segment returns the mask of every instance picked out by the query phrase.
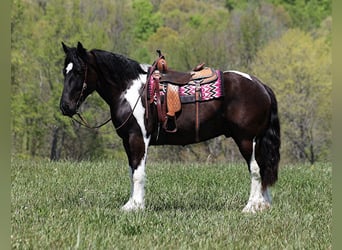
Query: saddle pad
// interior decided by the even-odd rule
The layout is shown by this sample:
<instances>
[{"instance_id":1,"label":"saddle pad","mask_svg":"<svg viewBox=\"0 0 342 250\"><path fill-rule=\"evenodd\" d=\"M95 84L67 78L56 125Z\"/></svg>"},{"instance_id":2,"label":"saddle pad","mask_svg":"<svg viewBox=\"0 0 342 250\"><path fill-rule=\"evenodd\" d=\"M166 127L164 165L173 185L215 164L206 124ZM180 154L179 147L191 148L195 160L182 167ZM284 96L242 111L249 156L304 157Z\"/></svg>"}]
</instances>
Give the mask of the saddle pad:
<instances>
[{"instance_id":1,"label":"saddle pad","mask_svg":"<svg viewBox=\"0 0 342 250\"><path fill-rule=\"evenodd\" d=\"M212 82L203 84L200 85L200 97L199 101L207 101L219 98L224 96L224 91L222 77L222 72L216 69L217 76L218 76L216 80ZM195 102L195 94L196 84L192 81L187 84L179 87L179 94L181 103L191 103ZM148 84L148 99L153 97L155 104L157 100L156 94L152 92L154 88L154 81L152 77ZM167 84L160 83L160 95L164 100L164 95L166 94L167 88L166 89Z\"/></svg>"},{"instance_id":2,"label":"saddle pad","mask_svg":"<svg viewBox=\"0 0 342 250\"><path fill-rule=\"evenodd\" d=\"M206 101L218 98L224 96L222 77L222 72L218 70L216 70L217 76L218 76L217 80L214 81L209 83L201 84L200 87L200 100L198 101ZM191 82L186 85L182 86L179 87L179 91L180 97L182 103L188 103L195 102L195 92L196 86L194 82Z\"/></svg>"}]
</instances>

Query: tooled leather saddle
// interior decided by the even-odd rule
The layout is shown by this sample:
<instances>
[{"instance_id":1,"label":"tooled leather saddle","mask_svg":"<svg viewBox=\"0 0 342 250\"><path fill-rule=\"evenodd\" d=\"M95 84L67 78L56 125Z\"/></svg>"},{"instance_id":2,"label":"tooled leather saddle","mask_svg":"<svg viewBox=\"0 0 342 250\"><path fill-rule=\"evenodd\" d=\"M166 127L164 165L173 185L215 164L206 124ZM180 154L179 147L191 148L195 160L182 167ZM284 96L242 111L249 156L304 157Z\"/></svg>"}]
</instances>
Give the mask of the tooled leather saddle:
<instances>
[{"instance_id":1,"label":"tooled leather saddle","mask_svg":"<svg viewBox=\"0 0 342 250\"><path fill-rule=\"evenodd\" d=\"M176 118L176 113L180 111L182 103L196 103L196 137L198 137L199 123L198 119L199 109L199 102L204 101L223 96L223 90L221 76L221 72L205 66L205 63L198 64L191 72L180 72L169 69L165 57L161 54L160 50L157 50L159 56L150 69L147 80L146 97L147 98L146 102L150 104L154 103L157 107L158 119L163 125L164 130L170 133L174 133L177 131ZM145 115L148 116L148 110Z\"/></svg>"}]
</instances>

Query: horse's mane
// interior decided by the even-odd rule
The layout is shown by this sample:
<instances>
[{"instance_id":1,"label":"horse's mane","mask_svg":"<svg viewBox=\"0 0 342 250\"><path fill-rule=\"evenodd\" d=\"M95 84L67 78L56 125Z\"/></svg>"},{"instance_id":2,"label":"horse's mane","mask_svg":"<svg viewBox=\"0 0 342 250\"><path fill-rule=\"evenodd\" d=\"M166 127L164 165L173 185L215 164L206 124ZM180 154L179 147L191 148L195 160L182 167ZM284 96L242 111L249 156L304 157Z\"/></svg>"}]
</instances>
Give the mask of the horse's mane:
<instances>
[{"instance_id":1,"label":"horse's mane","mask_svg":"<svg viewBox=\"0 0 342 250\"><path fill-rule=\"evenodd\" d=\"M96 49L91 50L91 52L95 57L97 66L101 77L106 78L111 78L115 84L126 84L128 81L139 78L139 74L145 74L147 73L141 66L137 61L131 59L119 54L115 54L107 51Z\"/></svg>"}]
</instances>

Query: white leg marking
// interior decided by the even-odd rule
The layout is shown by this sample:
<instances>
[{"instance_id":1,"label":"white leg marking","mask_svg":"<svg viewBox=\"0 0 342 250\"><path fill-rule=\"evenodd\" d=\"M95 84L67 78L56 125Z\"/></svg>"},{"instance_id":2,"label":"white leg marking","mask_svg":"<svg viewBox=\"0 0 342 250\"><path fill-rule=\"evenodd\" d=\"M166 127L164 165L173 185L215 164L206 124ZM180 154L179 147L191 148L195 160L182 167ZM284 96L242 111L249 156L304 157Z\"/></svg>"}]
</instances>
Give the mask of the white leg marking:
<instances>
[{"instance_id":1,"label":"white leg marking","mask_svg":"<svg viewBox=\"0 0 342 250\"><path fill-rule=\"evenodd\" d=\"M131 193L130 198L126 204L122 207L122 210L127 211L135 211L140 209L144 209L145 205L144 199L145 189L144 190L145 182L145 167L146 153L141 161L141 163L134 172L132 175L132 171L130 166L129 168L130 172L131 186Z\"/></svg>"},{"instance_id":2,"label":"white leg marking","mask_svg":"<svg viewBox=\"0 0 342 250\"><path fill-rule=\"evenodd\" d=\"M238 74L252 81L252 79L250 75L249 74L234 70L229 70L224 72L230 72Z\"/></svg>"},{"instance_id":3,"label":"white leg marking","mask_svg":"<svg viewBox=\"0 0 342 250\"><path fill-rule=\"evenodd\" d=\"M257 213L255 212L260 211L261 211L270 207L271 203L270 191L267 187L265 191L262 191L262 186L260 173L260 169L257 162L255 158L255 143L256 145L255 138L253 140L253 150L251 158L250 167L251 181L251 185L250 196L247 204L243 210L243 212Z\"/></svg>"},{"instance_id":4,"label":"white leg marking","mask_svg":"<svg viewBox=\"0 0 342 250\"><path fill-rule=\"evenodd\" d=\"M149 143L150 137L147 137L146 133L147 134L144 122L145 109L142 104L141 98L139 96L139 91L146 80L146 76L141 75L137 80L134 80L132 86L126 91L125 98L129 103L133 110L135 103L139 100L133 112L133 116L134 116L141 130L145 146L145 152L143 157L140 163L132 175L132 169L130 165L129 170L131 181L131 194L130 198L126 204L122 208L123 210L128 211L133 211L141 209L144 209L145 179L145 166L147 155L147 151Z\"/></svg>"}]
</instances>

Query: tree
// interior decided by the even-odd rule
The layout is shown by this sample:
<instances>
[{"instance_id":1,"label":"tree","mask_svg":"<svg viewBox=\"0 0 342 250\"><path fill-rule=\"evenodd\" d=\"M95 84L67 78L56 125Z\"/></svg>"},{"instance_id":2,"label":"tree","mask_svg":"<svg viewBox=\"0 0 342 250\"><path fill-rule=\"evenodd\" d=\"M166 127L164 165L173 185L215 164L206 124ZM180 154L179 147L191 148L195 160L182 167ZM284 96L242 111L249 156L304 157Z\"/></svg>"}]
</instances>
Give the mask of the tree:
<instances>
[{"instance_id":1,"label":"tree","mask_svg":"<svg viewBox=\"0 0 342 250\"><path fill-rule=\"evenodd\" d=\"M204 62L208 65L215 67L225 68L228 56L227 49L227 39L229 20L229 12L225 9L223 5L217 4L209 4L203 1L199 1L167 0L161 3L159 10L160 15L163 15L164 21L164 26L159 28L155 34L151 35L147 42L147 47L152 49L153 54L156 48L164 47L164 54L173 55L166 58L171 62L170 66L179 70L189 70L199 63Z\"/></svg>"},{"instance_id":2,"label":"tree","mask_svg":"<svg viewBox=\"0 0 342 250\"><path fill-rule=\"evenodd\" d=\"M32 3L25 1L18 0L13 3L12 14L12 118L13 144L13 152L32 156L45 157L50 155L51 159L62 157L80 159L86 155L90 158L103 153L104 147L110 144L107 140L113 139L114 134L100 133L96 131L90 131L71 124L69 119L61 115L58 105L62 89L63 78L61 73L64 55L60 42L75 43L80 40L85 44L103 48L109 47L109 37L105 32L111 29L98 29L99 21L87 22L103 10L108 11L108 15L103 15L101 20L107 25L111 24L107 20L114 17L109 6L104 6L108 1L95 6L82 5L80 1L75 1L66 3L60 0L56 0L45 2L41 1ZM96 106L96 112L89 112L85 114L88 119L98 123L109 117L108 106L96 95L86 101L85 106ZM85 148L93 149L86 154Z\"/></svg>"},{"instance_id":3,"label":"tree","mask_svg":"<svg viewBox=\"0 0 342 250\"><path fill-rule=\"evenodd\" d=\"M287 31L280 39L271 42L257 54L256 59L252 64L252 68L255 75L259 77L274 90L278 99L279 111L281 121L283 144L283 153L287 159L315 162L328 159L331 145L331 89L332 85L331 78L331 48L324 38L313 38L307 33L296 29Z\"/></svg>"},{"instance_id":4,"label":"tree","mask_svg":"<svg viewBox=\"0 0 342 250\"><path fill-rule=\"evenodd\" d=\"M269 3L278 6L276 7L284 8L289 15L292 28L296 27L302 29L306 31L311 31L319 27L320 23L327 17L332 15L332 0L262 0L264 1L256 0L225 0L225 7L231 11L238 10L244 10L248 9L252 5L263 5Z\"/></svg>"},{"instance_id":5,"label":"tree","mask_svg":"<svg viewBox=\"0 0 342 250\"><path fill-rule=\"evenodd\" d=\"M285 7L291 17L292 23L292 27L297 27L302 29L306 31L311 31L318 27L325 18L332 15L332 0L309 0L311 1L303 0L285 0L281 1L277 0L269 0L273 3L280 4Z\"/></svg>"},{"instance_id":6,"label":"tree","mask_svg":"<svg viewBox=\"0 0 342 250\"><path fill-rule=\"evenodd\" d=\"M231 12L232 26L230 32L234 35L229 39L233 41L232 48L229 52L231 57L235 60L235 66L240 70L250 72L250 66L258 50L260 49L271 40L277 38L283 34L289 27L290 19L288 15L284 9L268 3L264 1L251 1L243 11L236 9Z\"/></svg>"},{"instance_id":7,"label":"tree","mask_svg":"<svg viewBox=\"0 0 342 250\"><path fill-rule=\"evenodd\" d=\"M132 19L129 33L132 33L132 39L130 42L131 56L137 60L140 60L144 62L149 62L151 58L146 48L142 45L149 37L155 33L160 26L162 26L163 21L162 16L153 9L152 3L148 0L133 0L132 7Z\"/></svg>"}]
</instances>

